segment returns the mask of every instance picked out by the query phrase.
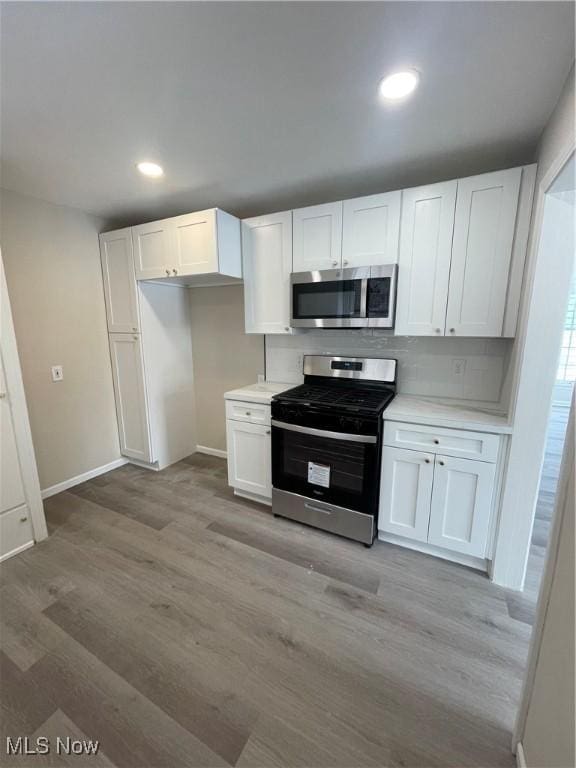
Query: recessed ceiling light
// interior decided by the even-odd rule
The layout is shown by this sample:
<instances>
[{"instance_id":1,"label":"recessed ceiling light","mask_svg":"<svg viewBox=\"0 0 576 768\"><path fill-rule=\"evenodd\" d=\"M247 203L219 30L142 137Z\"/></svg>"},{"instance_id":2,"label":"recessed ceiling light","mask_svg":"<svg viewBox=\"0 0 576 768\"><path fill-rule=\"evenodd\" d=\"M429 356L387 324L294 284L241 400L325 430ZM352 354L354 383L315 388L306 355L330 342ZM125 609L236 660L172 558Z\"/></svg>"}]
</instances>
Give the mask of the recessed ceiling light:
<instances>
[{"instance_id":1,"label":"recessed ceiling light","mask_svg":"<svg viewBox=\"0 0 576 768\"><path fill-rule=\"evenodd\" d=\"M137 168L139 172L146 176L153 178L158 178L163 176L164 174L162 167L155 163L149 162L141 162L137 164Z\"/></svg>"},{"instance_id":2,"label":"recessed ceiling light","mask_svg":"<svg viewBox=\"0 0 576 768\"><path fill-rule=\"evenodd\" d=\"M382 97L388 100L398 100L404 98L414 91L418 84L419 80L419 74L414 70L408 70L391 74L383 79L380 84L379 90Z\"/></svg>"}]
</instances>

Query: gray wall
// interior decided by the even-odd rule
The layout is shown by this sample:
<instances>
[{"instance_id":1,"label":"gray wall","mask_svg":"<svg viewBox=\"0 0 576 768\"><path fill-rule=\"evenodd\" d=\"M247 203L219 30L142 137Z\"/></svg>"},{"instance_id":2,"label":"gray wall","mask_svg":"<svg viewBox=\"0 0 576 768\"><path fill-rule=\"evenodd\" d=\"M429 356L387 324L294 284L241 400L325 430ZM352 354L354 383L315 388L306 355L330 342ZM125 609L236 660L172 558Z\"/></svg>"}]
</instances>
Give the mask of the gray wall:
<instances>
[{"instance_id":1,"label":"gray wall","mask_svg":"<svg viewBox=\"0 0 576 768\"><path fill-rule=\"evenodd\" d=\"M79 210L55 205L2 190L0 201L1 245L13 315L41 487L44 489L119 458L119 449L98 242L99 220ZM64 366L64 380L57 383L52 382L50 367L57 364Z\"/></svg>"},{"instance_id":2,"label":"gray wall","mask_svg":"<svg viewBox=\"0 0 576 768\"><path fill-rule=\"evenodd\" d=\"M196 402L197 438L198 445L226 451L225 412L223 396L226 391L256 382L258 374L264 374L264 348L263 335L244 334L243 285L195 288L190 290L190 301Z\"/></svg>"}]
</instances>

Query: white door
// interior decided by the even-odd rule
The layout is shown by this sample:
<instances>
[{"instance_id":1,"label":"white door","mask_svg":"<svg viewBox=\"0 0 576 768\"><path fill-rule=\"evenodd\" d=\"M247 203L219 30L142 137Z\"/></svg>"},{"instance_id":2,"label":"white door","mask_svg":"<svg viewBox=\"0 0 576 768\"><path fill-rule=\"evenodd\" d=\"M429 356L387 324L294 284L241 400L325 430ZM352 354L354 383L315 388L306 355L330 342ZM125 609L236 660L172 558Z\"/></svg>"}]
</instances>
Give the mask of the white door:
<instances>
[{"instance_id":1,"label":"white door","mask_svg":"<svg viewBox=\"0 0 576 768\"><path fill-rule=\"evenodd\" d=\"M108 329L109 333L122 333L139 332L140 328L138 305L138 291L135 277L131 228L100 234L100 246Z\"/></svg>"},{"instance_id":2,"label":"white door","mask_svg":"<svg viewBox=\"0 0 576 768\"><path fill-rule=\"evenodd\" d=\"M342 266L349 267L394 264L398 262L399 233L400 227L401 191L397 191L343 201L343 210Z\"/></svg>"},{"instance_id":3,"label":"white door","mask_svg":"<svg viewBox=\"0 0 576 768\"><path fill-rule=\"evenodd\" d=\"M300 272L341 268L342 246L342 202L337 202L293 210L293 272Z\"/></svg>"},{"instance_id":4,"label":"white door","mask_svg":"<svg viewBox=\"0 0 576 768\"><path fill-rule=\"evenodd\" d=\"M465 179L458 181L458 187L446 325L446 335L489 337L502 335L522 169L516 168Z\"/></svg>"},{"instance_id":5,"label":"white door","mask_svg":"<svg viewBox=\"0 0 576 768\"><path fill-rule=\"evenodd\" d=\"M236 489L271 499L271 446L270 427L227 419L227 446L228 476L229 484Z\"/></svg>"},{"instance_id":6,"label":"white door","mask_svg":"<svg viewBox=\"0 0 576 768\"><path fill-rule=\"evenodd\" d=\"M26 497L18 453L12 413L6 385L1 356L0 358L0 514L26 503Z\"/></svg>"},{"instance_id":7,"label":"white door","mask_svg":"<svg viewBox=\"0 0 576 768\"><path fill-rule=\"evenodd\" d=\"M490 522L496 465L483 462L437 455L435 463L429 534L428 540L431 544L480 558L485 557Z\"/></svg>"},{"instance_id":8,"label":"white door","mask_svg":"<svg viewBox=\"0 0 576 768\"><path fill-rule=\"evenodd\" d=\"M121 449L122 455L146 462L155 461L152 455L144 378L141 336L134 334L112 334L109 336L112 364L117 416Z\"/></svg>"},{"instance_id":9,"label":"white door","mask_svg":"<svg viewBox=\"0 0 576 768\"><path fill-rule=\"evenodd\" d=\"M25 491L22 470L20 463L14 426L14 415L12 411L0 356L0 561L32 545L34 541L31 519Z\"/></svg>"},{"instance_id":10,"label":"white door","mask_svg":"<svg viewBox=\"0 0 576 768\"><path fill-rule=\"evenodd\" d=\"M216 208L180 216L170 219L170 225L172 229L173 256L174 266L178 275L191 275L218 272L218 256L216 226Z\"/></svg>"},{"instance_id":11,"label":"white door","mask_svg":"<svg viewBox=\"0 0 576 768\"><path fill-rule=\"evenodd\" d=\"M419 541L426 542L428 538L428 530L434 468L434 454L389 447L383 447L378 528L383 531Z\"/></svg>"},{"instance_id":12,"label":"white door","mask_svg":"<svg viewBox=\"0 0 576 768\"><path fill-rule=\"evenodd\" d=\"M277 334L290 333L290 274L292 270L292 212L288 211L250 219L242 221L242 244L244 287L245 333Z\"/></svg>"},{"instance_id":13,"label":"white door","mask_svg":"<svg viewBox=\"0 0 576 768\"><path fill-rule=\"evenodd\" d=\"M176 267L171 250L171 232L170 219L138 225L132 228L133 245L136 279L158 279L172 275L172 269Z\"/></svg>"},{"instance_id":14,"label":"white door","mask_svg":"<svg viewBox=\"0 0 576 768\"><path fill-rule=\"evenodd\" d=\"M456 198L457 182L453 181L402 191L402 205L395 335L436 336L444 335Z\"/></svg>"}]
</instances>

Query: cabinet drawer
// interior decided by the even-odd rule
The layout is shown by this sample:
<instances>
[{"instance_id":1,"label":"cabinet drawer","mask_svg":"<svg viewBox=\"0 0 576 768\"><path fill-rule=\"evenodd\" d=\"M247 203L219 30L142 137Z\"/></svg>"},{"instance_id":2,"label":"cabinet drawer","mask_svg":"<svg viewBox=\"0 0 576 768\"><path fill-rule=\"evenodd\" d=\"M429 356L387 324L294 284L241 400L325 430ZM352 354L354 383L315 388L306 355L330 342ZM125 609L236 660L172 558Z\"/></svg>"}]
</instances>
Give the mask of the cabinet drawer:
<instances>
[{"instance_id":1,"label":"cabinet drawer","mask_svg":"<svg viewBox=\"0 0 576 768\"><path fill-rule=\"evenodd\" d=\"M498 435L477 432L427 426L396 422L385 422L384 431L384 444L389 446L438 453L459 458L469 458L492 463L497 461L498 452L500 439Z\"/></svg>"},{"instance_id":2,"label":"cabinet drawer","mask_svg":"<svg viewBox=\"0 0 576 768\"><path fill-rule=\"evenodd\" d=\"M226 403L226 418L237 421L241 421L258 424L270 425L271 409L269 405L265 405L249 402L228 400Z\"/></svg>"},{"instance_id":3,"label":"cabinet drawer","mask_svg":"<svg viewBox=\"0 0 576 768\"><path fill-rule=\"evenodd\" d=\"M30 516L27 505L23 505L0 515L0 560L21 549L34 541Z\"/></svg>"}]
</instances>

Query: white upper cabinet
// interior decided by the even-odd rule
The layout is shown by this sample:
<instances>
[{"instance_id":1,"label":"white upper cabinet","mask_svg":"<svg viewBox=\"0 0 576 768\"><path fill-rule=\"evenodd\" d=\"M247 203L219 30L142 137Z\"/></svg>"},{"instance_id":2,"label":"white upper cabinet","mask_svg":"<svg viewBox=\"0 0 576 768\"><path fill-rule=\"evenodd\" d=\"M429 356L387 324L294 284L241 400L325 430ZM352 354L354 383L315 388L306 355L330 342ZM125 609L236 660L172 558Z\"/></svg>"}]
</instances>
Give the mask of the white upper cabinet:
<instances>
[{"instance_id":1,"label":"white upper cabinet","mask_svg":"<svg viewBox=\"0 0 576 768\"><path fill-rule=\"evenodd\" d=\"M155 279L167 277L171 274L171 231L168 219L136 226L132 228L135 270L137 279Z\"/></svg>"},{"instance_id":2,"label":"white upper cabinet","mask_svg":"<svg viewBox=\"0 0 576 768\"><path fill-rule=\"evenodd\" d=\"M109 333L124 333L139 332L140 328L137 286L135 276L132 246L131 228L127 228L100 235L100 247L108 329Z\"/></svg>"},{"instance_id":3,"label":"white upper cabinet","mask_svg":"<svg viewBox=\"0 0 576 768\"><path fill-rule=\"evenodd\" d=\"M458 185L446 323L447 335L490 337L502 335L520 187L522 167L459 180Z\"/></svg>"},{"instance_id":4,"label":"white upper cabinet","mask_svg":"<svg viewBox=\"0 0 576 768\"><path fill-rule=\"evenodd\" d=\"M172 269L174 274L194 274L214 272L218 271L218 260L216 226L216 213L215 209L183 215L169 219L173 237L173 252L172 259L175 263Z\"/></svg>"},{"instance_id":5,"label":"white upper cabinet","mask_svg":"<svg viewBox=\"0 0 576 768\"><path fill-rule=\"evenodd\" d=\"M210 209L132 227L136 279L143 280L171 278L175 282L182 282L181 278L210 275L238 278L242 276L241 257L240 220L218 209Z\"/></svg>"},{"instance_id":6,"label":"white upper cabinet","mask_svg":"<svg viewBox=\"0 0 576 768\"><path fill-rule=\"evenodd\" d=\"M403 191L399 259L397 305L395 331L397 335L439 336L444 335L456 198L457 182L451 181Z\"/></svg>"},{"instance_id":7,"label":"white upper cabinet","mask_svg":"<svg viewBox=\"0 0 576 768\"><path fill-rule=\"evenodd\" d=\"M293 272L305 272L319 270L340 269L342 261L342 202L326 204L293 210Z\"/></svg>"},{"instance_id":8,"label":"white upper cabinet","mask_svg":"<svg viewBox=\"0 0 576 768\"><path fill-rule=\"evenodd\" d=\"M401 191L396 191L343 201L342 267L349 267L392 264L398 262L398 254L400 223Z\"/></svg>"},{"instance_id":9,"label":"white upper cabinet","mask_svg":"<svg viewBox=\"0 0 576 768\"><path fill-rule=\"evenodd\" d=\"M244 220L242 224L242 240L245 318L245 332L250 333L273 334L290 333L290 274L292 270L292 212L288 211Z\"/></svg>"},{"instance_id":10,"label":"white upper cabinet","mask_svg":"<svg viewBox=\"0 0 576 768\"><path fill-rule=\"evenodd\" d=\"M432 544L465 554L481 558L485 557L488 538L496 465L479 461L442 456L436 456L428 541Z\"/></svg>"}]
</instances>

